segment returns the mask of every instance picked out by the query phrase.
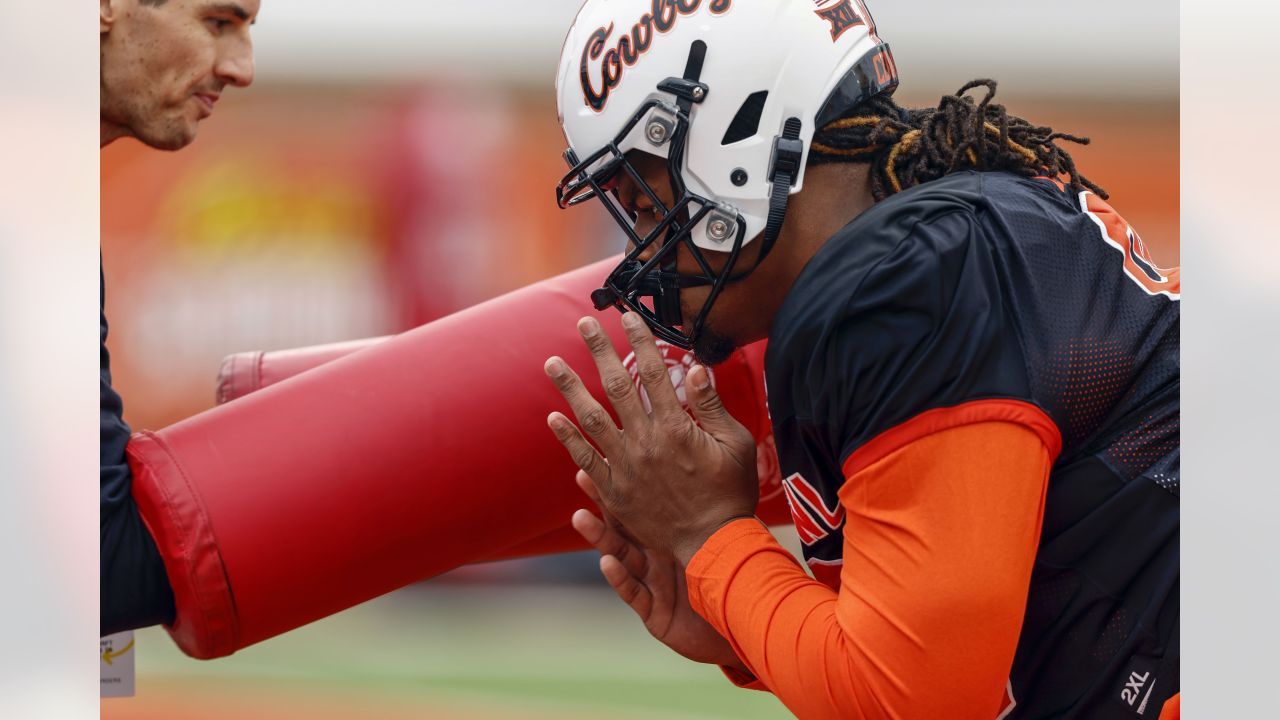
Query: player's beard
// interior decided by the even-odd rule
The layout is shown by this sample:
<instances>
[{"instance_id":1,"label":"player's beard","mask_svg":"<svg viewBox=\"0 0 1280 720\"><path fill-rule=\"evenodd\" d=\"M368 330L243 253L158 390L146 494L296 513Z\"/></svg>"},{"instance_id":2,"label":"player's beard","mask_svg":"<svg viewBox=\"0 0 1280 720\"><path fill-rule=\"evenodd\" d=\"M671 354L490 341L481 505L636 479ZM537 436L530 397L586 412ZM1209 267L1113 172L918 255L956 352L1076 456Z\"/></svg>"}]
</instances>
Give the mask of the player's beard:
<instances>
[{"instance_id":1,"label":"player's beard","mask_svg":"<svg viewBox=\"0 0 1280 720\"><path fill-rule=\"evenodd\" d=\"M704 317L700 330L692 340L692 351L696 359L702 364L709 367L724 363L738 348L737 343L727 335L717 331L708 318ZM702 312L707 312L707 307L694 311L690 305L699 299L687 297L687 291L681 290L680 295L680 304L682 319L688 328L688 319L696 317ZM705 303L705 297L700 300Z\"/></svg>"},{"instance_id":2,"label":"player's beard","mask_svg":"<svg viewBox=\"0 0 1280 720\"><path fill-rule=\"evenodd\" d=\"M693 352L697 360L707 366L714 366L724 362L738 349L737 344L728 336L717 332L705 323L693 343Z\"/></svg>"}]
</instances>

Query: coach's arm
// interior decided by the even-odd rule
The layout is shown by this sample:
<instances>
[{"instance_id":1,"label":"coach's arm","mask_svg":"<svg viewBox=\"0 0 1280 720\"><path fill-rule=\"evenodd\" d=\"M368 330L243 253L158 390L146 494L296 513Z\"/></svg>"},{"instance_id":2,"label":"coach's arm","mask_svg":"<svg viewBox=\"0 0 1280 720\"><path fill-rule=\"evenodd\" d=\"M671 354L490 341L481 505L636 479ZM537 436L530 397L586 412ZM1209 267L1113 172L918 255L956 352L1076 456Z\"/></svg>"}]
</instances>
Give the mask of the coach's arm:
<instances>
[{"instance_id":1,"label":"coach's arm","mask_svg":"<svg viewBox=\"0 0 1280 720\"><path fill-rule=\"evenodd\" d=\"M122 400L112 387L106 343L108 328L104 311L100 317L100 634L104 636L114 633L173 621L175 611L173 595L165 568L151 533L142 520L132 493L132 475L126 460L126 448L131 432L123 417ZM100 300L105 301L104 291L100 291Z\"/></svg>"}]
</instances>

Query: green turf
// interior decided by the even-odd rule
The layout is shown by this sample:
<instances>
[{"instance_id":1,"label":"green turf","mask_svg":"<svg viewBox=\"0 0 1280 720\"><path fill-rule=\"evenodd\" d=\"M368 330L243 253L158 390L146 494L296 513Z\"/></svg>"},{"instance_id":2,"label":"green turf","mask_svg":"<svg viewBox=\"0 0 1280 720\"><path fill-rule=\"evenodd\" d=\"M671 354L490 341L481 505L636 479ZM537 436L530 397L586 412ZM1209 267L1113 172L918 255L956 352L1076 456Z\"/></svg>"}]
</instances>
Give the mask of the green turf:
<instances>
[{"instance_id":1,"label":"green turf","mask_svg":"<svg viewBox=\"0 0 1280 720\"><path fill-rule=\"evenodd\" d=\"M392 699L430 715L443 708L474 708L496 718L538 716L699 719L736 718L747 720L790 717L772 695L733 688L717 669L684 660L651 639L630 611L606 589L508 586L460 587L427 584L402 591L216 661L193 661L182 655L162 631L149 630L138 633L138 695L196 683L215 691L250 697L265 692L276 698L339 694L349 704L363 698Z\"/></svg>"}]
</instances>

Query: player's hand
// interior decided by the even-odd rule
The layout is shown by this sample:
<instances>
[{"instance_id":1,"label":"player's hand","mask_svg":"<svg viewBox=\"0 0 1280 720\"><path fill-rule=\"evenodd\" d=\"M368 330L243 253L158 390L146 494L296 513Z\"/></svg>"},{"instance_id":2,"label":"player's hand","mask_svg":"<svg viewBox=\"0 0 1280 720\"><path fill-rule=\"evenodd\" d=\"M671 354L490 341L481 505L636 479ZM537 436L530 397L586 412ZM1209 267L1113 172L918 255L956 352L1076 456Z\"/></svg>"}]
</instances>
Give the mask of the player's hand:
<instances>
[{"instance_id":1,"label":"player's hand","mask_svg":"<svg viewBox=\"0 0 1280 720\"><path fill-rule=\"evenodd\" d=\"M602 507L642 546L659 553L671 554L683 567L714 532L733 519L754 516L759 494L754 441L748 430L728 414L712 386L707 368L698 365L690 370L685 389L696 423L682 407L651 332L637 313L625 313L622 321L635 355L638 374L653 409L647 412L629 374L615 352L611 341L594 318L580 319L578 328L590 350L608 398L624 427L618 428L603 407L592 397L574 371L555 356L544 367L595 446L562 413L551 413L547 422L579 467L586 472L599 492Z\"/></svg>"},{"instance_id":2,"label":"player's hand","mask_svg":"<svg viewBox=\"0 0 1280 720\"><path fill-rule=\"evenodd\" d=\"M584 508L573 514L572 523L576 531L601 554L600 567L605 579L622 600L636 613L652 636L679 654L693 661L734 667L745 673L750 672L740 660L728 641L691 608L688 598L684 568L672 557L644 548L623 534L608 513L601 508L601 518ZM599 506L601 502L599 494L586 473L579 470L576 479L579 485Z\"/></svg>"}]
</instances>

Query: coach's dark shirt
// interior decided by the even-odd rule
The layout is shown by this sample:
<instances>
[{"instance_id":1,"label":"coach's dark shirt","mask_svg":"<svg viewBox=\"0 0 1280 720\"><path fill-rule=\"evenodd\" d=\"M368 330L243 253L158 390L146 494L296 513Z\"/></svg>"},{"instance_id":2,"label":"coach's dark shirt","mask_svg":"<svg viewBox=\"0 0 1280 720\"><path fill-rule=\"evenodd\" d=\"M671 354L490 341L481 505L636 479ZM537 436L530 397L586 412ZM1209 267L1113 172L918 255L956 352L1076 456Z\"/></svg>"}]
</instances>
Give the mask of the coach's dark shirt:
<instances>
[{"instance_id":1,"label":"coach's dark shirt","mask_svg":"<svg viewBox=\"0 0 1280 720\"><path fill-rule=\"evenodd\" d=\"M124 453L131 432L122 415L122 400L112 387L106 342L108 327L105 315L105 281L103 277L100 293L100 400L100 631L102 635L173 621L175 613L173 595L156 544L142 521L131 493L132 476Z\"/></svg>"}]
</instances>

